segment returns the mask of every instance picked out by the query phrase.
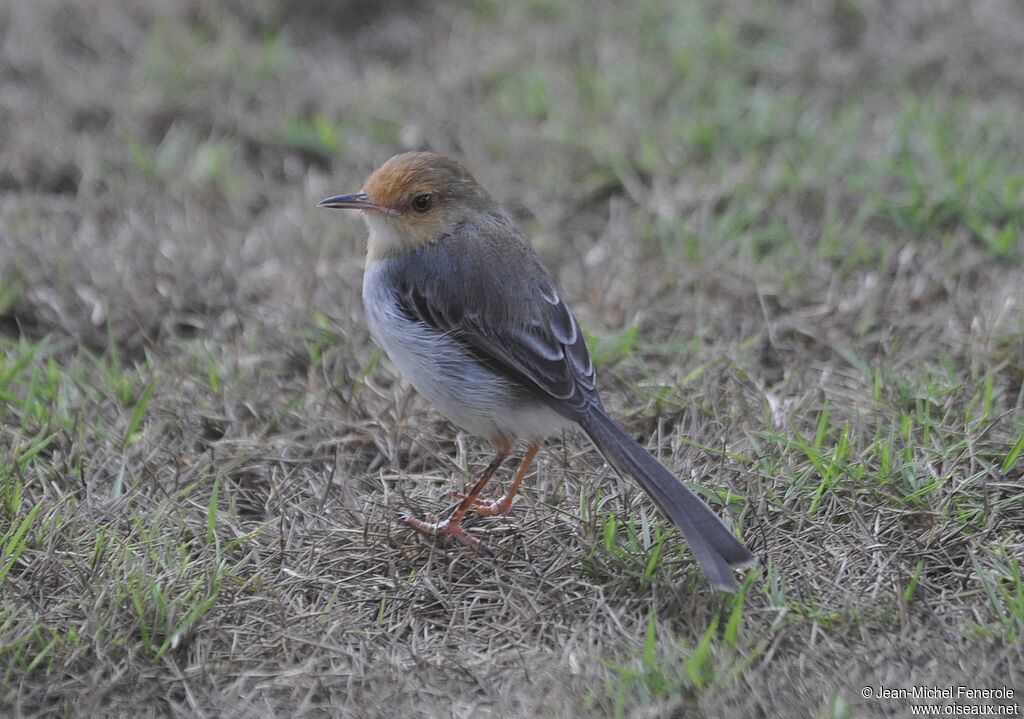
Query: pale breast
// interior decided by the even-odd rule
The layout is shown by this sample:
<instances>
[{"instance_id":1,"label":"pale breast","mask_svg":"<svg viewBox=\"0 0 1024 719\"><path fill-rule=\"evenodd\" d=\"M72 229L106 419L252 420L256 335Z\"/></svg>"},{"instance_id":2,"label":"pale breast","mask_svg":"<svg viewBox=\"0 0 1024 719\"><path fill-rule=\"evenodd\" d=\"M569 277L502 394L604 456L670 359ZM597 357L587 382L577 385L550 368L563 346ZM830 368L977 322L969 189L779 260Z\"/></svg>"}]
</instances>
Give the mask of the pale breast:
<instances>
[{"instance_id":1,"label":"pale breast","mask_svg":"<svg viewBox=\"0 0 1024 719\"><path fill-rule=\"evenodd\" d=\"M370 262L364 275L363 300L369 328L375 340L414 388L452 422L469 433L491 439L535 439L542 438L572 424L541 402L525 400L523 391L512 386L509 379L480 363L448 334L411 319L402 311L387 271L387 259Z\"/></svg>"}]
</instances>

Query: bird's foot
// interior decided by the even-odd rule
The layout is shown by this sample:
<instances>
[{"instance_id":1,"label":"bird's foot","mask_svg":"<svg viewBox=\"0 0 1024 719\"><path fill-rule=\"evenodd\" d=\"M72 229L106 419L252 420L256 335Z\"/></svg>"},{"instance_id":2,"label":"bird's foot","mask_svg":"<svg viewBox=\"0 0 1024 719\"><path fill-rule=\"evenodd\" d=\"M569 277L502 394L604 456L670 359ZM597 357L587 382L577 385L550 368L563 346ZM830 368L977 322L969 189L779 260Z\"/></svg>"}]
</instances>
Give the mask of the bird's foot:
<instances>
[{"instance_id":1,"label":"bird's foot","mask_svg":"<svg viewBox=\"0 0 1024 719\"><path fill-rule=\"evenodd\" d=\"M510 494L506 494L496 500L480 498L476 498L467 510L481 516L485 517L506 515L510 512L514 499L514 495ZM465 501L466 495L461 493L453 492L448 495L450 501Z\"/></svg>"},{"instance_id":2,"label":"bird's foot","mask_svg":"<svg viewBox=\"0 0 1024 719\"><path fill-rule=\"evenodd\" d=\"M450 535L462 544L472 548L480 555L489 556L493 554L492 550L483 542L465 531L461 524L461 516L457 519L449 518L439 521L435 515L427 515L423 520L407 512L402 518L405 522L418 531L431 536Z\"/></svg>"}]
</instances>

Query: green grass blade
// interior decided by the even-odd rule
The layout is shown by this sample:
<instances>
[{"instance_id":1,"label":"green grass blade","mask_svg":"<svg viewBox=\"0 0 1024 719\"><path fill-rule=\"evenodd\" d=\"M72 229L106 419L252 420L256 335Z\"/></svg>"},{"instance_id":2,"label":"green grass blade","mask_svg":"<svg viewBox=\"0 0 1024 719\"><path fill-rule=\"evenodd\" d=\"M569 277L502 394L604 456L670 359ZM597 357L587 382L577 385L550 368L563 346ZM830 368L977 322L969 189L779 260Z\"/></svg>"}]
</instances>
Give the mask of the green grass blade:
<instances>
[{"instance_id":1,"label":"green grass blade","mask_svg":"<svg viewBox=\"0 0 1024 719\"><path fill-rule=\"evenodd\" d=\"M122 446L126 448L132 444L137 438L136 433L144 418L154 390L157 383L155 379L149 382L144 389L134 409L126 431L124 437Z\"/></svg>"},{"instance_id":2,"label":"green grass blade","mask_svg":"<svg viewBox=\"0 0 1024 719\"><path fill-rule=\"evenodd\" d=\"M30 363L34 358L40 346L36 345L10 365L0 370L0 388L4 387Z\"/></svg>"},{"instance_id":3,"label":"green grass blade","mask_svg":"<svg viewBox=\"0 0 1024 719\"><path fill-rule=\"evenodd\" d=\"M23 552L22 539L43 506L41 503L35 505L28 513L0 550L0 585L2 585L14 563Z\"/></svg>"},{"instance_id":4,"label":"green grass blade","mask_svg":"<svg viewBox=\"0 0 1024 719\"><path fill-rule=\"evenodd\" d=\"M1005 458L1001 468L1004 473L1009 472L1014 465L1019 456L1024 449L1024 432L1022 434Z\"/></svg>"}]
</instances>

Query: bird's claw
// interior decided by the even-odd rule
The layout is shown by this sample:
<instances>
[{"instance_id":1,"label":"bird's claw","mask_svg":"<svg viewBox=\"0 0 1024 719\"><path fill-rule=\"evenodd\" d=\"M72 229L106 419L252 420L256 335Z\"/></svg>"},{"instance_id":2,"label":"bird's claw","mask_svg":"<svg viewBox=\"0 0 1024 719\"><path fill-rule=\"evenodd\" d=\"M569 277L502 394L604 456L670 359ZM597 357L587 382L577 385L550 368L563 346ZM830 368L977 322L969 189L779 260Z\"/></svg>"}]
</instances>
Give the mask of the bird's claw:
<instances>
[{"instance_id":1,"label":"bird's claw","mask_svg":"<svg viewBox=\"0 0 1024 719\"><path fill-rule=\"evenodd\" d=\"M466 511L485 517L505 515L510 511L512 504L512 497L502 496L499 500L493 500L480 498L476 498ZM462 501L466 499L466 495L458 492L450 492L447 498L451 501Z\"/></svg>"},{"instance_id":2,"label":"bird's claw","mask_svg":"<svg viewBox=\"0 0 1024 719\"><path fill-rule=\"evenodd\" d=\"M409 513L403 513L402 520L421 533L433 536L445 534L450 535L463 544L474 549L479 554L483 556L492 556L493 552L489 546L479 539L466 532L461 525L461 520L452 520L451 518L440 520L434 515L427 515L422 519Z\"/></svg>"}]
</instances>

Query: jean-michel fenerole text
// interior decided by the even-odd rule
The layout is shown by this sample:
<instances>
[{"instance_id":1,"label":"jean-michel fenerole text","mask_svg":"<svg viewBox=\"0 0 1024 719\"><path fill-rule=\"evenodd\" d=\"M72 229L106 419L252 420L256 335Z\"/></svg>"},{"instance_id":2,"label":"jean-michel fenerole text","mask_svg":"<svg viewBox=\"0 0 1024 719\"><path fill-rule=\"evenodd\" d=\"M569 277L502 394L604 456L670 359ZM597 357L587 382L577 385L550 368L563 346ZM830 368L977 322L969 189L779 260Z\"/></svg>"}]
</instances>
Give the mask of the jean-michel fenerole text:
<instances>
[{"instance_id":1,"label":"jean-michel fenerole text","mask_svg":"<svg viewBox=\"0 0 1024 719\"><path fill-rule=\"evenodd\" d=\"M880 685L874 688L874 698L883 699L956 699L960 700L981 699L1013 699L1015 695L1014 690L1008 687L992 688L976 688L962 685L954 686L921 685L908 688L893 688Z\"/></svg>"}]
</instances>

